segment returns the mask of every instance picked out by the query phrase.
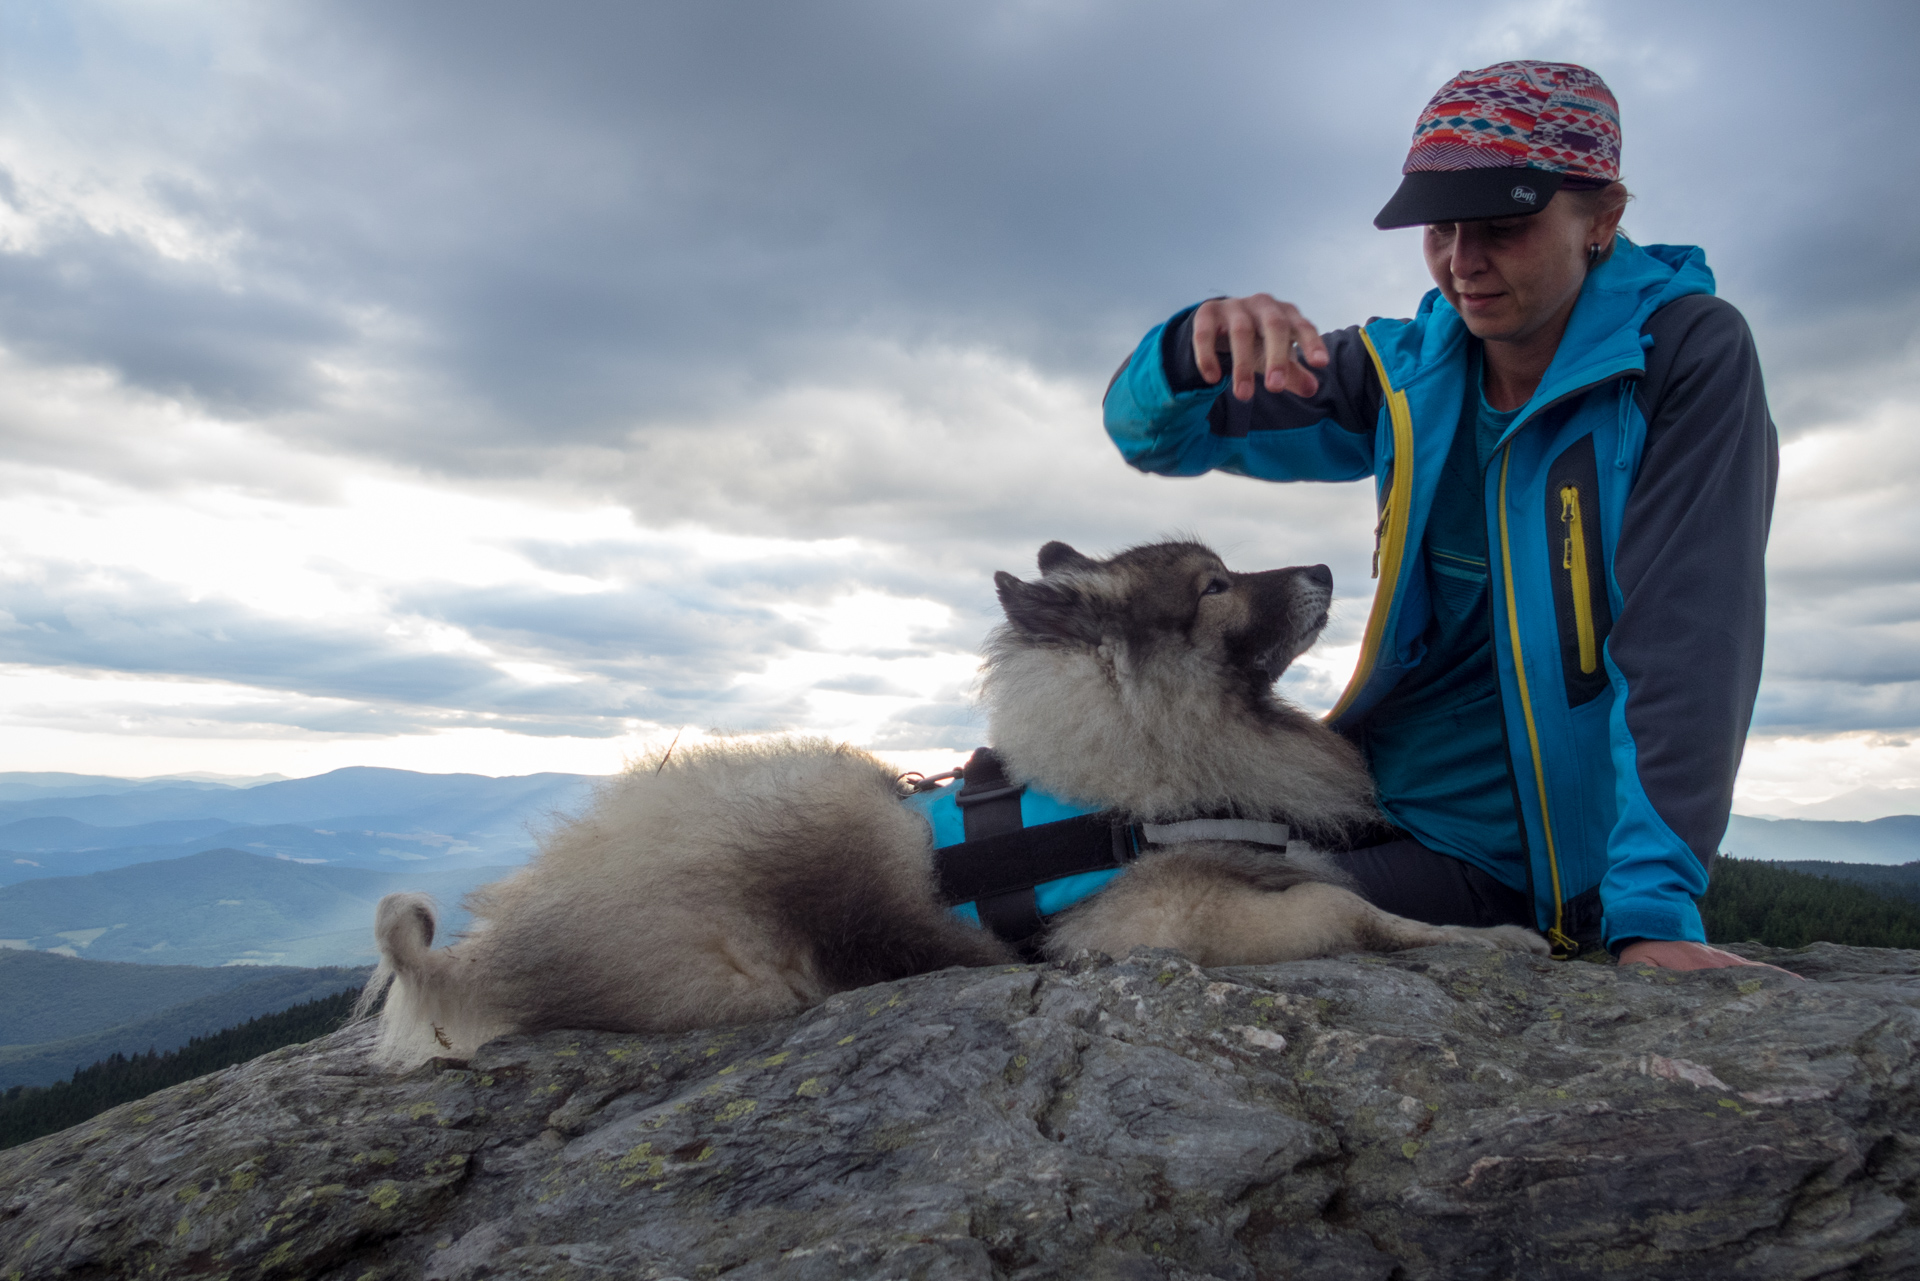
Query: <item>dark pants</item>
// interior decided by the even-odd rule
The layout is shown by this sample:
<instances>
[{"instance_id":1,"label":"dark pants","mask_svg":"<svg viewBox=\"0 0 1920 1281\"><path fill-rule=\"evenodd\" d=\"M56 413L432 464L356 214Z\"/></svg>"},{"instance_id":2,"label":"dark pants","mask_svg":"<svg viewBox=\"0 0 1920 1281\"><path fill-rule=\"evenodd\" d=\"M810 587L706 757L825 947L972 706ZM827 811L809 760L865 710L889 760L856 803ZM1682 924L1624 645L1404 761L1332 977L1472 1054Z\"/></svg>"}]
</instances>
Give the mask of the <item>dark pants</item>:
<instances>
[{"instance_id":1,"label":"dark pants","mask_svg":"<svg viewBox=\"0 0 1920 1281\"><path fill-rule=\"evenodd\" d=\"M1511 923L1534 928L1533 912L1526 892L1509 888L1481 870L1461 860L1433 851L1410 837L1333 856L1359 883L1360 892L1372 903L1390 913L1432 924L1484 927Z\"/></svg>"}]
</instances>

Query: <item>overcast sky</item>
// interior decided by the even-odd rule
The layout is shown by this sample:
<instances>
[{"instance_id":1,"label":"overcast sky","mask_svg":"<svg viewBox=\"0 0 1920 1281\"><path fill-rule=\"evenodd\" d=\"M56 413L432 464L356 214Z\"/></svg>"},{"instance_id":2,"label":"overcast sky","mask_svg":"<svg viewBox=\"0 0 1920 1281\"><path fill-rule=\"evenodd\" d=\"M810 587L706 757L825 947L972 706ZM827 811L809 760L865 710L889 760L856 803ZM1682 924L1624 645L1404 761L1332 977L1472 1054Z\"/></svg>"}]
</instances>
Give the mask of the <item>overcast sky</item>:
<instances>
[{"instance_id":1,"label":"overcast sky","mask_svg":"<svg viewBox=\"0 0 1920 1281\"><path fill-rule=\"evenodd\" d=\"M1140 477L1118 462L1098 428L1105 379L1147 328L1201 296L1268 290L1296 300L1325 328L1412 310L1426 285L1414 231L1374 232L1420 106L1455 71L1517 56L1586 62L1621 99L1634 237L1699 245L1756 331L1784 444L1767 673L1740 791L1743 811L1861 817L1919 809L1920 459L1920 152L1910 97L1920 22L1911 3L1665 4L905 3L99 3L9 0L0 21L0 769L308 774L350 763L494 773L607 769L676 731L818 729L932 764L980 741L969 694L997 568L1023 573L1048 538L1103 552L1178 529L1200 535L1244 569L1327 561L1341 593L1335 628L1286 685L1317 709L1342 685L1371 593L1369 489Z\"/></svg>"}]
</instances>

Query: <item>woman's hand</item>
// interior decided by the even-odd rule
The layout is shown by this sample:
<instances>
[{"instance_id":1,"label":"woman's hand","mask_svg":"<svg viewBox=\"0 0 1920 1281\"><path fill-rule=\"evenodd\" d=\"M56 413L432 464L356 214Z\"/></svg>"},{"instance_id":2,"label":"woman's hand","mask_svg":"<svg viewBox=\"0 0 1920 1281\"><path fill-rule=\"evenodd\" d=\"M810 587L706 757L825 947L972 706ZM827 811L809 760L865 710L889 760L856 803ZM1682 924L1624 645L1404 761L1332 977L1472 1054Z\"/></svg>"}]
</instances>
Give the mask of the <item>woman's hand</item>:
<instances>
[{"instance_id":1,"label":"woman's hand","mask_svg":"<svg viewBox=\"0 0 1920 1281\"><path fill-rule=\"evenodd\" d=\"M1700 943L1681 941L1638 940L1621 950L1618 965L1642 964L1677 970L1692 970L1744 966L1773 969L1797 978L1802 977L1779 967L1746 959L1731 953Z\"/></svg>"},{"instance_id":2,"label":"woman's hand","mask_svg":"<svg viewBox=\"0 0 1920 1281\"><path fill-rule=\"evenodd\" d=\"M1318 380L1308 367L1325 368L1330 358L1316 328L1293 306L1264 293L1241 298L1209 300L1197 309L1193 323L1194 350L1199 373L1209 383L1217 382L1223 374L1219 354L1231 355L1234 397L1245 402L1253 396L1256 376L1263 376L1269 392L1291 391L1299 395L1312 395L1318 388ZM1293 354L1297 345L1300 359Z\"/></svg>"}]
</instances>

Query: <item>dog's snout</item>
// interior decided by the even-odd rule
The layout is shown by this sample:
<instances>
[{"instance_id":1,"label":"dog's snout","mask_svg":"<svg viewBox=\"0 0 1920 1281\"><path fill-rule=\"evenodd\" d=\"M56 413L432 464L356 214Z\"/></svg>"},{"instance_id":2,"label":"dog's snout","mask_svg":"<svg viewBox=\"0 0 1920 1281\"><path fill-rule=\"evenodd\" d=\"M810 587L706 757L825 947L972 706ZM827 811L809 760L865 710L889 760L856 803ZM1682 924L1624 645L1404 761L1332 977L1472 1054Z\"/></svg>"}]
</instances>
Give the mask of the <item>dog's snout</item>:
<instances>
[{"instance_id":1,"label":"dog's snout","mask_svg":"<svg viewBox=\"0 0 1920 1281\"><path fill-rule=\"evenodd\" d=\"M1325 590L1331 590L1333 583L1333 577L1329 568L1324 563L1305 568L1302 572L1306 579Z\"/></svg>"}]
</instances>

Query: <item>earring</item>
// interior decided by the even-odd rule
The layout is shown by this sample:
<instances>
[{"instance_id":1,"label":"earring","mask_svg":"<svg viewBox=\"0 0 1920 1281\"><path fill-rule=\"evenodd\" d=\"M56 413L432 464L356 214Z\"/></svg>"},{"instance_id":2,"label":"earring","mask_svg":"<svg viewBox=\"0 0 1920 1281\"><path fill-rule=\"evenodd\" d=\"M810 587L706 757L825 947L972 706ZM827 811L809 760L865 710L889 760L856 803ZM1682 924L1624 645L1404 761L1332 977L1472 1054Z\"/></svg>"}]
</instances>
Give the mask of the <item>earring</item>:
<instances>
[{"instance_id":1,"label":"earring","mask_svg":"<svg viewBox=\"0 0 1920 1281\"><path fill-rule=\"evenodd\" d=\"M1589 245L1587 257L1587 262L1590 267L1598 264L1602 253L1602 246L1597 243Z\"/></svg>"}]
</instances>

